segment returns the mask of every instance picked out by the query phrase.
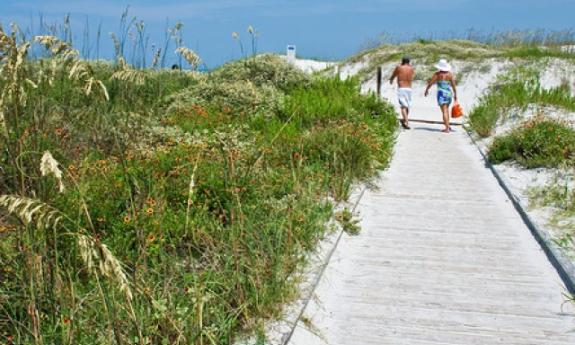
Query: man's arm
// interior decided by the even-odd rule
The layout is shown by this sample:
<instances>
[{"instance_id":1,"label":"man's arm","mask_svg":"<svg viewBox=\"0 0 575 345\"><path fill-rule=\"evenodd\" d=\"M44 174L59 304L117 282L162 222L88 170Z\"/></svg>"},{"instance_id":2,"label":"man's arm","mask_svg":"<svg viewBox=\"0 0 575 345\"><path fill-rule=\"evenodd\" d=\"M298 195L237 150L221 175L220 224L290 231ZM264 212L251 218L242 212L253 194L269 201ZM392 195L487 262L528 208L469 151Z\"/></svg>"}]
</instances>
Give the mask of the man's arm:
<instances>
[{"instance_id":1,"label":"man's arm","mask_svg":"<svg viewBox=\"0 0 575 345\"><path fill-rule=\"evenodd\" d=\"M393 84L394 79L397 77L398 73L398 67L396 67L389 80L390 84Z\"/></svg>"}]
</instances>

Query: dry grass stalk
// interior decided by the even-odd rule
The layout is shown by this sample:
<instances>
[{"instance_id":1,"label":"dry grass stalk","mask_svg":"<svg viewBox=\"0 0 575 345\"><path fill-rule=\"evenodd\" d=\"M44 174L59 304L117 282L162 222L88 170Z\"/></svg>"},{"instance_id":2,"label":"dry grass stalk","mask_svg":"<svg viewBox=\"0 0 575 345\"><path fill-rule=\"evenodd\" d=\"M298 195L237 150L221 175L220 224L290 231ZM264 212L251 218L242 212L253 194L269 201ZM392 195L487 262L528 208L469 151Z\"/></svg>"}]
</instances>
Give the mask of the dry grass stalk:
<instances>
[{"instance_id":1,"label":"dry grass stalk","mask_svg":"<svg viewBox=\"0 0 575 345\"><path fill-rule=\"evenodd\" d=\"M194 70L200 65L202 61L200 57L192 50L186 47L180 47L176 49L175 53L181 55L189 64Z\"/></svg>"},{"instance_id":2,"label":"dry grass stalk","mask_svg":"<svg viewBox=\"0 0 575 345\"><path fill-rule=\"evenodd\" d=\"M0 78L7 80L7 85L3 88L1 96L1 105L6 105L12 103L24 106L26 105L27 96L23 85L29 80L24 76L23 69L30 47L30 42L25 42L19 45L16 38L18 31L17 26L13 25L11 35L6 34L0 27ZM6 119L2 120L3 126L6 126ZM6 114L1 115L4 119Z\"/></svg>"},{"instance_id":3,"label":"dry grass stalk","mask_svg":"<svg viewBox=\"0 0 575 345\"><path fill-rule=\"evenodd\" d=\"M35 36L34 41L43 45L49 50L53 56L57 56L62 57L65 59L75 59L79 57L79 53L77 49L72 48L69 44L54 36L45 35L43 36Z\"/></svg>"},{"instance_id":4,"label":"dry grass stalk","mask_svg":"<svg viewBox=\"0 0 575 345\"><path fill-rule=\"evenodd\" d=\"M79 52L67 43L54 36L35 36L34 41L43 45L48 49L49 49L53 57L61 58L67 61L72 61L72 66L68 75L69 79L79 81L84 83L83 90L87 96L91 95L94 84L98 86L102 94L107 101L109 101L109 95L106 87L102 81L94 78L94 72L91 66L85 61L79 59Z\"/></svg>"},{"instance_id":5,"label":"dry grass stalk","mask_svg":"<svg viewBox=\"0 0 575 345\"><path fill-rule=\"evenodd\" d=\"M3 101L1 97L0 99L0 130L2 130L6 136L8 135L7 131L7 127L5 123L5 117L3 109Z\"/></svg>"},{"instance_id":6,"label":"dry grass stalk","mask_svg":"<svg viewBox=\"0 0 575 345\"><path fill-rule=\"evenodd\" d=\"M70 80L77 80L83 82L84 84L83 90L86 95L87 96L91 95L93 86L94 84L98 86L102 94L107 101L109 101L109 95L106 87L102 81L94 78L94 72L90 65L86 62L82 60L77 60L74 64L70 70L69 75Z\"/></svg>"},{"instance_id":7,"label":"dry grass stalk","mask_svg":"<svg viewBox=\"0 0 575 345\"><path fill-rule=\"evenodd\" d=\"M141 71L129 68L114 72L110 78L112 80L117 80L140 86L145 84L146 78L146 74Z\"/></svg>"},{"instance_id":8,"label":"dry grass stalk","mask_svg":"<svg viewBox=\"0 0 575 345\"><path fill-rule=\"evenodd\" d=\"M133 297L128 281L127 277L122 267L121 263L113 254L105 244L99 242L92 237L85 234L78 234L77 237L78 238L77 242L80 249L80 254L87 268L93 273L99 272L103 276L111 281L115 281L119 288L125 295L128 301L132 301Z\"/></svg>"},{"instance_id":9,"label":"dry grass stalk","mask_svg":"<svg viewBox=\"0 0 575 345\"><path fill-rule=\"evenodd\" d=\"M49 151L45 151L42 157L40 167L41 172L43 176L48 176L52 175L58 180L59 186L59 191L62 193L65 189L63 182L63 174L59 167L59 162L55 160L51 153Z\"/></svg>"},{"instance_id":10,"label":"dry grass stalk","mask_svg":"<svg viewBox=\"0 0 575 345\"><path fill-rule=\"evenodd\" d=\"M17 216L20 219L26 224L34 222L39 229L57 228L64 216L61 212L42 202L29 198L10 195L0 195L0 206L6 209L9 214Z\"/></svg>"},{"instance_id":11,"label":"dry grass stalk","mask_svg":"<svg viewBox=\"0 0 575 345\"><path fill-rule=\"evenodd\" d=\"M162 50L163 49L159 48L155 51L152 61L152 68L156 69L158 65L161 57Z\"/></svg>"},{"instance_id":12,"label":"dry grass stalk","mask_svg":"<svg viewBox=\"0 0 575 345\"><path fill-rule=\"evenodd\" d=\"M120 56L118 59L118 70L111 75L110 80L116 80L120 81L134 84L139 86L144 84L147 76L146 73L140 70L133 69L131 66L127 64L124 58Z\"/></svg>"},{"instance_id":13,"label":"dry grass stalk","mask_svg":"<svg viewBox=\"0 0 575 345\"><path fill-rule=\"evenodd\" d=\"M195 188L195 175L197 167L197 163L194 167L190 180L188 192L188 197L186 215L185 232L186 234L188 229L189 223L189 216L191 208L193 201L193 196Z\"/></svg>"}]
</instances>

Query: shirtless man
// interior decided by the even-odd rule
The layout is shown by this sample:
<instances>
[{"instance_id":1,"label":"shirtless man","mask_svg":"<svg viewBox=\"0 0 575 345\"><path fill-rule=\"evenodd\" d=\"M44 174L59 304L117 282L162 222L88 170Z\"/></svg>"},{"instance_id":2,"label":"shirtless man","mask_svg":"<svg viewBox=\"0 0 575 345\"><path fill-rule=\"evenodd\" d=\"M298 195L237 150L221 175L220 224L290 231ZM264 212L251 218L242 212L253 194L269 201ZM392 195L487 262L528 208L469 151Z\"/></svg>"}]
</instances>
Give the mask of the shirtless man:
<instances>
[{"instance_id":1,"label":"shirtless man","mask_svg":"<svg viewBox=\"0 0 575 345\"><path fill-rule=\"evenodd\" d=\"M402 58L401 64L396 67L390 79L390 84L393 84L394 79L397 78L398 88L397 93L402 115L401 125L406 129L410 129L408 117L412 99L412 83L415 73L414 69L410 64L410 58L406 56Z\"/></svg>"}]
</instances>

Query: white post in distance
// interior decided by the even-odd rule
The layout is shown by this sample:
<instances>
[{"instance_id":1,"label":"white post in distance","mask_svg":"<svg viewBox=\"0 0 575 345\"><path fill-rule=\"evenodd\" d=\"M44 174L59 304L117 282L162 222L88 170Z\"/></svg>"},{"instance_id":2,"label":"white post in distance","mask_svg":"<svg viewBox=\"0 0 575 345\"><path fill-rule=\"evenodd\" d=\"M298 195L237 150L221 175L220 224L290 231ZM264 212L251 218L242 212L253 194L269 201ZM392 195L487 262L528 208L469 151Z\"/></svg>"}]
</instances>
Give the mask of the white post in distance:
<instances>
[{"instance_id":1,"label":"white post in distance","mask_svg":"<svg viewBox=\"0 0 575 345\"><path fill-rule=\"evenodd\" d=\"M288 62L295 62L296 58L296 46L294 45L288 45L286 54Z\"/></svg>"}]
</instances>

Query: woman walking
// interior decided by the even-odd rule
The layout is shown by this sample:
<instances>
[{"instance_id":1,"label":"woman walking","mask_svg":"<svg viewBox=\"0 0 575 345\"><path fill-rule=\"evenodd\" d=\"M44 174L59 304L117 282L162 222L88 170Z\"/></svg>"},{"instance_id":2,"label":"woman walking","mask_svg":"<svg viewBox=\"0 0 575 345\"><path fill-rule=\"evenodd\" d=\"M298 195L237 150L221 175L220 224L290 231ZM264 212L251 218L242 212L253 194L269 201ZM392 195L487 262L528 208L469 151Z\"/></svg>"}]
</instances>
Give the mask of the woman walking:
<instances>
[{"instance_id":1,"label":"woman walking","mask_svg":"<svg viewBox=\"0 0 575 345\"><path fill-rule=\"evenodd\" d=\"M453 100L457 103L457 94L455 82L453 74L451 72L451 66L445 59L441 59L437 65L435 66L438 70L429 82L425 91L426 98L429 94L429 90L433 84L437 84L437 98L438 104L442 112L443 120L445 126L444 133L449 133L451 129L449 123L449 107Z\"/></svg>"}]
</instances>

